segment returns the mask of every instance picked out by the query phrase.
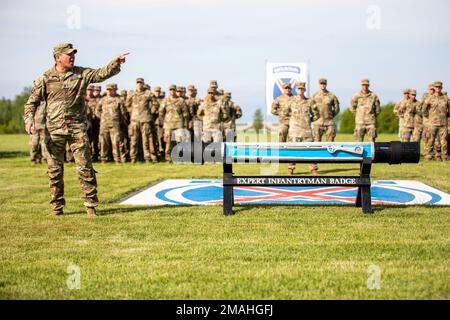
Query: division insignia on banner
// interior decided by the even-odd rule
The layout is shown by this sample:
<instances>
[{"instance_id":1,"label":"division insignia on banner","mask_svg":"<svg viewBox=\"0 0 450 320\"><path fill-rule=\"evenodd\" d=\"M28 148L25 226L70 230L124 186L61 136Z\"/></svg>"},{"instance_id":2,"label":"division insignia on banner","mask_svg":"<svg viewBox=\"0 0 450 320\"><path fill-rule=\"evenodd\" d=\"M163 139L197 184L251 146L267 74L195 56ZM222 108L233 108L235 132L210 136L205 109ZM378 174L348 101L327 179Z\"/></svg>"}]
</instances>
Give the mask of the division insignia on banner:
<instances>
[{"instance_id":1,"label":"division insignia on banner","mask_svg":"<svg viewBox=\"0 0 450 320\"><path fill-rule=\"evenodd\" d=\"M302 62L288 63L276 63L268 62L266 65L266 104L267 114L271 114L271 106L273 101L279 96L283 94L283 90L282 88L283 84L287 83L291 84L293 94L296 94L295 87L295 82L308 82L308 68L307 64Z\"/></svg>"}]
</instances>

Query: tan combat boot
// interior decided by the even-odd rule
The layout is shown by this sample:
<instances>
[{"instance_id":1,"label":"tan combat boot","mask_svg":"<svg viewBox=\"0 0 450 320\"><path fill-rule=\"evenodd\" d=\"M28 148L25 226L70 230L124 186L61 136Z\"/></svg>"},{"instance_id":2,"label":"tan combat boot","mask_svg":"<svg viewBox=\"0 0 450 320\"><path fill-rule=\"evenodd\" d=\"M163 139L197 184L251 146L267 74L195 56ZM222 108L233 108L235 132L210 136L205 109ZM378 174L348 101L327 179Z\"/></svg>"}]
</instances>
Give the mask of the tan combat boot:
<instances>
[{"instance_id":1,"label":"tan combat boot","mask_svg":"<svg viewBox=\"0 0 450 320\"><path fill-rule=\"evenodd\" d=\"M52 216L60 216L64 214L63 209L58 209L60 210L53 210L47 215Z\"/></svg>"},{"instance_id":2,"label":"tan combat boot","mask_svg":"<svg viewBox=\"0 0 450 320\"><path fill-rule=\"evenodd\" d=\"M97 217L96 210L94 207L86 207L86 210L88 218L93 218Z\"/></svg>"}]
</instances>

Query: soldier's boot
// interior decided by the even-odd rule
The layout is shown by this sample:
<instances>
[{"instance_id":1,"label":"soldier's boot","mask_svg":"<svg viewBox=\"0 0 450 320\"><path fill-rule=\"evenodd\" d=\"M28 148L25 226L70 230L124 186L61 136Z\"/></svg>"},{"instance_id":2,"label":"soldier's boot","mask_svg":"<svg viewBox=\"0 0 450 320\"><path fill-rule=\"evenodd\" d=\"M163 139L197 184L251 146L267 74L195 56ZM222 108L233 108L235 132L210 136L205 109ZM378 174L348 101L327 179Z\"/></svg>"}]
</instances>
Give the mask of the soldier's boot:
<instances>
[{"instance_id":1,"label":"soldier's boot","mask_svg":"<svg viewBox=\"0 0 450 320\"><path fill-rule=\"evenodd\" d=\"M86 207L86 210L88 218L93 218L97 217L96 210L94 207Z\"/></svg>"},{"instance_id":2,"label":"soldier's boot","mask_svg":"<svg viewBox=\"0 0 450 320\"><path fill-rule=\"evenodd\" d=\"M37 161L35 160L31 160L31 163L34 167L37 163Z\"/></svg>"},{"instance_id":3,"label":"soldier's boot","mask_svg":"<svg viewBox=\"0 0 450 320\"><path fill-rule=\"evenodd\" d=\"M293 175L294 173L295 168L293 167L288 167L288 175Z\"/></svg>"},{"instance_id":4,"label":"soldier's boot","mask_svg":"<svg viewBox=\"0 0 450 320\"><path fill-rule=\"evenodd\" d=\"M49 214L49 216L60 216L64 214L63 209L55 209L57 210L52 210Z\"/></svg>"},{"instance_id":5,"label":"soldier's boot","mask_svg":"<svg viewBox=\"0 0 450 320\"><path fill-rule=\"evenodd\" d=\"M136 163L136 159L133 159L132 157L131 162L131 163L135 164Z\"/></svg>"}]
</instances>

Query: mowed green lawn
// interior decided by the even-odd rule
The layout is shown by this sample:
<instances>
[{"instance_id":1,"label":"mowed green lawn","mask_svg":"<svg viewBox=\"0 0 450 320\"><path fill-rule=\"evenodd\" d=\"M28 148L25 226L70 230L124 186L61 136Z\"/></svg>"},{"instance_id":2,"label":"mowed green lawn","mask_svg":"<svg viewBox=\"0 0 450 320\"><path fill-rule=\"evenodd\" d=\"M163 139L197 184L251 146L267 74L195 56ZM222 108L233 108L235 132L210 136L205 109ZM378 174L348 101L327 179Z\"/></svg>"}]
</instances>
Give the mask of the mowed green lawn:
<instances>
[{"instance_id":1,"label":"mowed green lawn","mask_svg":"<svg viewBox=\"0 0 450 320\"><path fill-rule=\"evenodd\" d=\"M32 167L28 158L28 137L24 135L1 135L0 143L0 298L5 299L414 299L450 299L450 207L375 207L375 215L364 215L358 207L346 206L236 206L237 215L226 217L222 215L222 206L183 207L179 206L138 207L117 205L118 200L144 187L169 178L221 178L221 165L128 164L119 166L112 164L97 164L100 205L98 219L86 219L74 165L66 165L65 177L67 206L63 217L50 217L48 182L44 165ZM395 166L374 164L373 179L406 179L419 180L450 193L450 163L422 162ZM358 173L355 165L319 165L323 174L351 175ZM72 263L80 268L80 289L69 289L67 282L70 276L67 269ZM367 285L371 265L381 270L380 289L369 289ZM236 173L259 175L259 165L236 165ZM380 135L379 141L397 140L395 135ZM301 174L307 174L308 166L304 163L296 170ZM352 141L351 135L340 135L336 141ZM280 166L280 174L286 174L286 165Z\"/></svg>"}]
</instances>

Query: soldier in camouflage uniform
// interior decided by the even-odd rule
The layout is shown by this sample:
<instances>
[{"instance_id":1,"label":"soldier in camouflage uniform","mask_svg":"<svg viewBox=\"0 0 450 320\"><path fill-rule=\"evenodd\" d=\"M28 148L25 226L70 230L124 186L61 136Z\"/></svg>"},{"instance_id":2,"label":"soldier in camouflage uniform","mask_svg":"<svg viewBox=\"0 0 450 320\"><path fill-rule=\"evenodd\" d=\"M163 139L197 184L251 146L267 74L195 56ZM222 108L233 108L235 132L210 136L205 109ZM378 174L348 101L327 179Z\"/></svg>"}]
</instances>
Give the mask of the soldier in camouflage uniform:
<instances>
[{"instance_id":1,"label":"soldier in camouflage uniform","mask_svg":"<svg viewBox=\"0 0 450 320\"><path fill-rule=\"evenodd\" d=\"M97 109L97 117L101 119L100 128L100 154L102 164L107 162L110 151L112 151L113 158L116 164L122 163L126 162L125 156L121 151L120 146L121 140L121 128L126 120L126 111L122 99L116 94L117 84L110 84L106 86L107 91L107 95L101 99Z\"/></svg>"},{"instance_id":2,"label":"soldier in camouflage uniform","mask_svg":"<svg viewBox=\"0 0 450 320\"><path fill-rule=\"evenodd\" d=\"M205 99L201 104L197 112L197 116L203 121L202 141L208 144L212 142L216 143L218 142L222 142L222 122L225 116L225 111L222 102L216 99L215 92L213 88L209 88L207 97Z\"/></svg>"},{"instance_id":3,"label":"soldier in camouflage uniform","mask_svg":"<svg viewBox=\"0 0 450 320\"><path fill-rule=\"evenodd\" d=\"M46 106L44 101L37 107L34 120L34 131L32 135L30 135L30 158L33 165L35 165L38 163L42 163L43 158L45 162L47 157L46 154L46 150L45 141L46 129L45 125L46 119Z\"/></svg>"},{"instance_id":4,"label":"soldier in camouflage uniform","mask_svg":"<svg viewBox=\"0 0 450 320\"><path fill-rule=\"evenodd\" d=\"M368 79L363 79L361 83L362 87L361 91L354 95L351 101L350 110L355 116L355 128L354 135L358 142L362 142L366 133L369 141L374 142L377 136L376 127L376 116L381 112L380 101L376 94L375 94L368 89L370 84Z\"/></svg>"},{"instance_id":5,"label":"soldier in camouflage uniform","mask_svg":"<svg viewBox=\"0 0 450 320\"><path fill-rule=\"evenodd\" d=\"M288 138L289 142L313 142L313 134L311 128L311 122L316 120L320 117L319 111L315 104L314 100L305 97L304 93L306 89L305 83L296 83L296 95L290 99L287 110L287 116L289 120L289 127ZM290 163L288 166L288 175L293 175L295 168L295 163ZM318 169L317 164L310 164L310 170L313 175L317 175L317 171Z\"/></svg>"},{"instance_id":6,"label":"soldier in camouflage uniform","mask_svg":"<svg viewBox=\"0 0 450 320\"><path fill-rule=\"evenodd\" d=\"M188 95L186 100L185 100L189 110L190 116L190 121L188 127L191 137L191 141L201 141L202 127L202 122L198 116L197 117L197 112L199 107L202 102L202 100L197 97L197 91L194 85L188 85Z\"/></svg>"},{"instance_id":7,"label":"soldier in camouflage uniform","mask_svg":"<svg viewBox=\"0 0 450 320\"><path fill-rule=\"evenodd\" d=\"M440 140L441 152L441 157L443 161L448 160L448 149L447 142L448 126L447 119L450 115L450 103L448 97L442 94L442 82L436 81L434 84L435 94L425 101L422 105L422 109L423 115L427 117L429 122L428 132L429 138L425 147L425 160L431 160L431 155L432 149L436 140Z\"/></svg>"},{"instance_id":8,"label":"soldier in camouflage uniform","mask_svg":"<svg viewBox=\"0 0 450 320\"><path fill-rule=\"evenodd\" d=\"M45 100L47 106L46 123L49 134L45 139L49 157L47 159L48 173L50 181L52 215L61 215L65 204L63 175L64 169L64 149L68 141L74 155L85 207L89 218L96 215L95 208L98 204L96 175L93 168L87 132L85 98L87 86L94 82L101 82L120 72L120 64L124 62L127 53L121 54L112 60L106 67L100 69L82 68L74 65L76 49L69 43L57 44L53 49L53 53L55 60L55 65L44 73L36 82L32 92L24 108L24 120L27 133L32 134L34 130L34 121L37 107Z\"/></svg>"},{"instance_id":9,"label":"soldier in camouflage uniform","mask_svg":"<svg viewBox=\"0 0 450 320\"><path fill-rule=\"evenodd\" d=\"M276 98L271 107L271 114L278 116L279 120L279 126L278 130L279 134L279 142L286 142L287 140L289 128L289 118L288 114L289 106L292 96L291 92L292 90L290 83L284 83L283 88L284 94Z\"/></svg>"},{"instance_id":10,"label":"soldier in camouflage uniform","mask_svg":"<svg viewBox=\"0 0 450 320\"><path fill-rule=\"evenodd\" d=\"M158 117L156 117L155 122L155 126L157 138L158 158L163 160L164 156L165 145L164 138L164 134L163 121L164 119L159 118L159 110L160 110L163 99L161 87L157 86L154 90L153 97L153 106L154 104L156 110L158 110Z\"/></svg>"},{"instance_id":11,"label":"soldier in camouflage uniform","mask_svg":"<svg viewBox=\"0 0 450 320\"><path fill-rule=\"evenodd\" d=\"M319 82L320 90L313 95L312 99L316 106L319 111L320 116L317 120L313 122L313 131L314 141L318 142L322 141L322 137L325 133L326 141L330 142L334 141L336 134L336 126L334 118L340 111L339 106L339 102L336 96L332 93L327 90L327 79L320 79Z\"/></svg>"},{"instance_id":12,"label":"soldier in camouflage uniform","mask_svg":"<svg viewBox=\"0 0 450 320\"><path fill-rule=\"evenodd\" d=\"M92 113L92 117L91 121L92 127L92 139L90 140L92 156L93 161L98 161L100 152L99 145L100 120L96 115L96 109L99 102L102 97L101 92L101 86L97 85L93 85L93 95L92 99L89 99L88 103L88 107Z\"/></svg>"},{"instance_id":13,"label":"soldier in camouflage uniform","mask_svg":"<svg viewBox=\"0 0 450 320\"><path fill-rule=\"evenodd\" d=\"M415 90L408 89L405 99L401 102L397 104L395 112L399 119L399 124L401 124L401 128L399 128L399 132L401 132L401 138L400 136L402 142L409 142L413 140L414 129L416 122L416 115L421 113L421 105L415 98L416 94Z\"/></svg>"},{"instance_id":14,"label":"soldier in camouflage uniform","mask_svg":"<svg viewBox=\"0 0 450 320\"><path fill-rule=\"evenodd\" d=\"M413 132L412 141L421 143L420 142L423 134L423 124L422 107L422 102L416 99L417 93L416 89L415 91L413 88L410 92L410 96L411 100L412 103L416 104L416 113L414 119L414 128Z\"/></svg>"},{"instance_id":15,"label":"soldier in camouflage uniform","mask_svg":"<svg viewBox=\"0 0 450 320\"><path fill-rule=\"evenodd\" d=\"M218 84L217 80L211 80L208 89L212 89L214 92L215 100L218 101L223 97L218 89Z\"/></svg>"},{"instance_id":16,"label":"soldier in camouflage uniform","mask_svg":"<svg viewBox=\"0 0 450 320\"><path fill-rule=\"evenodd\" d=\"M120 136L121 138L119 143L120 147L120 152L124 159L127 160L129 156L129 151L130 143L128 133L128 127L130 123L130 115L127 108L125 107L126 103L127 96L128 94L126 90L121 90L120 92L120 96L119 96L124 107L125 114L125 118L123 122L121 123L120 132Z\"/></svg>"},{"instance_id":17,"label":"soldier in camouflage uniform","mask_svg":"<svg viewBox=\"0 0 450 320\"><path fill-rule=\"evenodd\" d=\"M434 95L435 90L434 83L428 84L428 89L426 93L424 93L420 101L423 121L423 132L422 137L424 141L424 145L426 146L430 137L430 122L428 116L423 113L423 108L428 100ZM432 159L433 155L437 161L441 160L440 156L440 152L441 148L439 139L436 139L433 147L427 156L427 151L424 147L424 159L428 156Z\"/></svg>"},{"instance_id":18,"label":"soldier in camouflage uniform","mask_svg":"<svg viewBox=\"0 0 450 320\"><path fill-rule=\"evenodd\" d=\"M225 114L223 125L223 135L224 141L231 142L236 142L236 120L242 116L242 111L239 105L235 104L231 99L231 92L225 92L222 101Z\"/></svg>"},{"instance_id":19,"label":"soldier in camouflage uniform","mask_svg":"<svg viewBox=\"0 0 450 320\"><path fill-rule=\"evenodd\" d=\"M178 97L176 91L176 85L170 85L169 90L169 97L163 100L159 112L160 117L164 124L164 134L166 146L165 153L165 159L170 162L172 161L171 156L171 152L176 143L184 142L189 140L187 128L190 116L189 111L184 99Z\"/></svg>"},{"instance_id":20,"label":"soldier in camouflage uniform","mask_svg":"<svg viewBox=\"0 0 450 320\"><path fill-rule=\"evenodd\" d=\"M145 162L148 163L153 162L157 162L157 157L155 147L155 138L152 131L152 127L154 127L154 119L152 115L152 108L155 108L152 103L152 92L144 89L145 85L143 77L136 80L136 90L127 97L126 108L131 110L129 130L130 143L131 147L130 154L131 162L136 164L138 153L138 149L139 143L142 147Z\"/></svg>"},{"instance_id":21,"label":"soldier in camouflage uniform","mask_svg":"<svg viewBox=\"0 0 450 320\"><path fill-rule=\"evenodd\" d=\"M399 138L401 139L403 135L402 136L403 122L403 117L401 117L398 111L401 108L403 108L403 106L409 103L410 95L410 89L407 89L407 88L403 90L403 99L395 105L393 111L394 115L398 117L399 119Z\"/></svg>"}]
</instances>

